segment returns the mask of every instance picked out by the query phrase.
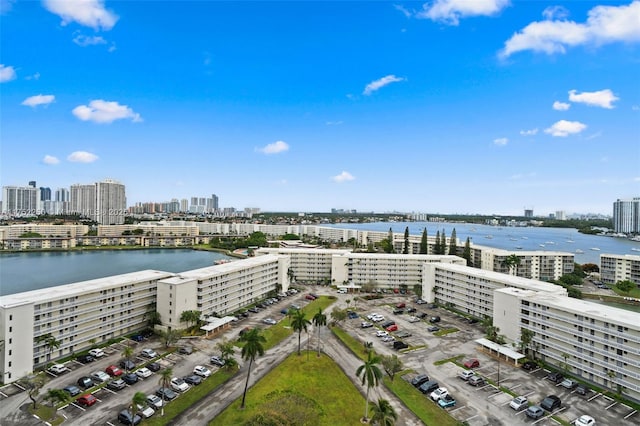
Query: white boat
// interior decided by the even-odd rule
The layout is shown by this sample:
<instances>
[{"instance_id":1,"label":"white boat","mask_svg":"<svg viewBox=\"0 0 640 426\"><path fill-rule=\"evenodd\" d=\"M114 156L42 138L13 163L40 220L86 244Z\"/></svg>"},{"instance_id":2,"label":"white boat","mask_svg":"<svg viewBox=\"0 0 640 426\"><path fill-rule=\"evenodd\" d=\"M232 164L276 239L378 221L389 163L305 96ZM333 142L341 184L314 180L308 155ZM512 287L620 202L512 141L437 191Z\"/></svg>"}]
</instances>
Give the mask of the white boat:
<instances>
[{"instance_id":1,"label":"white boat","mask_svg":"<svg viewBox=\"0 0 640 426\"><path fill-rule=\"evenodd\" d=\"M569 243L574 243L575 241L571 239L567 239L566 242Z\"/></svg>"},{"instance_id":2,"label":"white boat","mask_svg":"<svg viewBox=\"0 0 640 426\"><path fill-rule=\"evenodd\" d=\"M630 249L633 251L635 251L640 252L640 248L639 248L634 247Z\"/></svg>"},{"instance_id":3,"label":"white boat","mask_svg":"<svg viewBox=\"0 0 640 426\"><path fill-rule=\"evenodd\" d=\"M577 254L583 254L584 252L584 251L580 249L576 249L575 252Z\"/></svg>"},{"instance_id":4,"label":"white boat","mask_svg":"<svg viewBox=\"0 0 640 426\"><path fill-rule=\"evenodd\" d=\"M596 251L600 251L600 248L596 247L593 247L589 250Z\"/></svg>"},{"instance_id":5,"label":"white boat","mask_svg":"<svg viewBox=\"0 0 640 426\"><path fill-rule=\"evenodd\" d=\"M493 236L492 235L488 235L484 237L488 239L493 239Z\"/></svg>"},{"instance_id":6,"label":"white boat","mask_svg":"<svg viewBox=\"0 0 640 426\"><path fill-rule=\"evenodd\" d=\"M552 245L553 245L556 243L552 241L546 241L545 244Z\"/></svg>"},{"instance_id":7,"label":"white boat","mask_svg":"<svg viewBox=\"0 0 640 426\"><path fill-rule=\"evenodd\" d=\"M544 248L546 246L543 244L539 244L540 247Z\"/></svg>"}]
</instances>

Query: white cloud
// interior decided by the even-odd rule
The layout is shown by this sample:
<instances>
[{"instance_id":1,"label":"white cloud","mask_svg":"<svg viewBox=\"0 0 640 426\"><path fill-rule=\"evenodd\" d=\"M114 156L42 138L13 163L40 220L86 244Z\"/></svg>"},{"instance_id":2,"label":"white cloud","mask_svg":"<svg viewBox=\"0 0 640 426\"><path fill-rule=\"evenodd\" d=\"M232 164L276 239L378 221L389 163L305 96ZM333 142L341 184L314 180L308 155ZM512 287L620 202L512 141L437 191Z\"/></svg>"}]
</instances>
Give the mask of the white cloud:
<instances>
[{"instance_id":1,"label":"white cloud","mask_svg":"<svg viewBox=\"0 0 640 426\"><path fill-rule=\"evenodd\" d=\"M406 17L408 18L412 16L412 13L407 9L403 6L401 5L393 4L394 8L399 11Z\"/></svg>"},{"instance_id":2,"label":"white cloud","mask_svg":"<svg viewBox=\"0 0 640 426\"><path fill-rule=\"evenodd\" d=\"M451 25L458 25L460 18L479 16L491 16L496 14L510 4L509 0L436 0L423 4L423 10L415 14L419 18L424 18L445 23Z\"/></svg>"},{"instance_id":3,"label":"white cloud","mask_svg":"<svg viewBox=\"0 0 640 426\"><path fill-rule=\"evenodd\" d=\"M39 80L40 76L40 74L41 73L37 72L36 73L30 76L26 76L25 79L28 80Z\"/></svg>"},{"instance_id":4,"label":"white cloud","mask_svg":"<svg viewBox=\"0 0 640 426\"><path fill-rule=\"evenodd\" d=\"M49 165L55 165L59 163L60 161L57 157L49 155L45 155L43 159L42 160L43 163Z\"/></svg>"},{"instance_id":5,"label":"white cloud","mask_svg":"<svg viewBox=\"0 0 640 426\"><path fill-rule=\"evenodd\" d=\"M40 94L38 95L32 96L25 99L21 104L26 106L35 107L39 105L47 105L55 101L55 95L44 95Z\"/></svg>"},{"instance_id":6,"label":"white cloud","mask_svg":"<svg viewBox=\"0 0 640 426\"><path fill-rule=\"evenodd\" d=\"M571 104L558 101L555 101L552 106L554 110L563 111L564 111L568 110L571 106Z\"/></svg>"},{"instance_id":7,"label":"white cloud","mask_svg":"<svg viewBox=\"0 0 640 426\"><path fill-rule=\"evenodd\" d=\"M86 163L90 163L94 162L98 160L98 156L92 153L84 151L76 151L72 153L67 157L67 161L73 162Z\"/></svg>"},{"instance_id":8,"label":"white cloud","mask_svg":"<svg viewBox=\"0 0 640 426\"><path fill-rule=\"evenodd\" d=\"M520 133L520 135L527 136L533 136L537 134L539 130L538 128L534 128L534 129L525 130L521 130Z\"/></svg>"},{"instance_id":9,"label":"white cloud","mask_svg":"<svg viewBox=\"0 0 640 426\"><path fill-rule=\"evenodd\" d=\"M43 5L49 11L61 17L63 26L73 22L98 30L110 30L116 23L119 17L105 8L103 0L44 0Z\"/></svg>"},{"instance_id":10,"label":"white cloud","mask_svg":"<svg viewBox=\"0 0 640 426\"><path fill-rule=\"evenodd\" d=\"M493 140L494 144L500 146L504 146L508 144L508 138L502 137L504 138L498 138Z\"/></svg>"},{"instance_id":11,"label":"white cloud","mask_svg":"<svg viewBox=\"0 0 640 426\"><path fill-rule=\"evenodd\" d=\"M383 87L392 83L397 82L405 81L405 79L400 77L396 77L395 75L388 75L386 76L367 84L363 92L364 95L369 95Z\"/></svg>"},{"instance_id":12,"label":"white cloud","mask_svg":"<svg viewBox=\"0 0 640 426\"><path fill-rule=\"evenodd\" d=\"M590 106L596 106L608 109L612 109L615 107L611 104L619 99L609 88L594 92L585 92L579 93L575 90L569 90L569 101L577 103L583 103Z\"/></svg>"},{"instance_id":13,"label":"white cloud","mask_svg":"<svg viewBox=\"0 0 640 426\"><path fill-rule=\"evenodd\" d=\"M334 182L341 183L354 180L356 178L348 172L346 171L341 171L343 172L338 175L334 176L331 178Z\"/></svg>"},{"instance_id":14,"label":"white cloud","mask_svg":"<svg viewBox=\"0 0 640 426\"><path fill-rule=\"evenodd\" d=\"M125 105L121 105L117 102L100 100L93 100L87 105L80 105L73 109L72 112L77 118L83 121L92 121L98 123L110 123L116 120L123 119L130 119L134 122L139 122L143 121L140 115L127 106Z\"/></svg>"},{"instance_id":15,"label":"white cloud","mask_svg":"<svg viewBox=\"0 0 640 426\"><path fill-rule=\"evenodd\" d=\"M581 132L587 128L586 124L576 121L572 121L560 120L552 125L550 128L545 129L545 133L550 134L555 137L564 137L568 136L572 134L577 134Z\"/></svg>"},{"instance_id":16,"label":"white cloud","mask_svg":"<svg viewBox=\"0 0 640 426\"><path fill-rule=\"evenodd\" d=\"M569 15L569 11L565 7L561 6L550 6L545 8L542 14L545 20L561 19L566 19Z\"/></svg>"},{"instance_id":17,"label":"white cloud","mask_svg":"<svg viewBox=\"0 0 640 426\"><path fill-rule=\"evenodd\" d=\"M73 38L73 42L79 46L84 47L93 45L106 44L107 42L103 37L99 36L87 36L82 34L78 34L77 36Z\"/></svg>"},{"instance_id":18,"label":"white cloud","mask_svg":"<svg viewBox=\"0 0 640 426\"><path fill-rule=\"evenodd\" d=\"M531 50L548 54L565 53L567 48L587 44L597 46L617 42L640 42L640 0L635 0L630 5L616 6L596 6L589 11L587 20L584 24L566 20L548 20L540 22L533 22L507 40L499 55L504 58L520 51Z\"/></svg>"},{"instance_id":19,"label":"white cloud","mask_svg":"<svg viewBox=\"0 0 640 426\"><path fill-rule=\"evenodd\" d=\"M0 83L2 83L10 81L15 79L16 77L16 73L13 67L14 66L5 66L4 64L0 64Z\"/></svg>"},{"instance_id":20,"label":"white cloud","mask_svg":"<svg viewBox=\"0 0 640 426\"><path fill-rule=\"evenodd\" d=\"M261 152L265 154L275 154L287 151L289 150L289 146L286 142L282 141L277 141L275 142L267 145L259 150Z\"/></svg>"},{"instance_id":21,"label":"white cloud","mask_svg":"<svg viewBox=\"0 0 640 426\"><path fill-rule=\"evenodd\" d=\"M341 120L337 121L327 121L326 124L328 126L339 125L343 124L343 121Z\"/></svg>"}]
</instances>

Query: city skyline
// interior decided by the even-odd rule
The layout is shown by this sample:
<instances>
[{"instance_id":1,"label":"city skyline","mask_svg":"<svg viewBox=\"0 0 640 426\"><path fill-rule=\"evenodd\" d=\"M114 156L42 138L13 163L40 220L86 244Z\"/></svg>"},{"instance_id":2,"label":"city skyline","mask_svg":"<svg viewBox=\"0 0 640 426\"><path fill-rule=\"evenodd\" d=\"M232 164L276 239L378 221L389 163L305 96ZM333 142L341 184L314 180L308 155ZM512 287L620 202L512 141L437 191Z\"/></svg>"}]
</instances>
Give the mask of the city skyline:
<instances>
[{"instance_id":1,"label":"city skyline","mask_svg":"<svg viewBox=\"0 0 640 426\"><path fill-rule=\"evenodd\" d=\"M226 2L158 3L48 0L44 2L0 2L2 59L0 69L2 153L1 186L23 186L32 179L52 189L113 178L127 186L127 205L220 194L222 207L258 207L264 211L328 211L332 208L382 212L387 211L519 215L530 207L536 216L557 212L611 214L614 200L636 197L640 192L640 91L636 76L639 72L640 1L530 2L485 0L468 3L450 0L431 2L305 2L265 3Z\"/></svg>"}]
</instances>

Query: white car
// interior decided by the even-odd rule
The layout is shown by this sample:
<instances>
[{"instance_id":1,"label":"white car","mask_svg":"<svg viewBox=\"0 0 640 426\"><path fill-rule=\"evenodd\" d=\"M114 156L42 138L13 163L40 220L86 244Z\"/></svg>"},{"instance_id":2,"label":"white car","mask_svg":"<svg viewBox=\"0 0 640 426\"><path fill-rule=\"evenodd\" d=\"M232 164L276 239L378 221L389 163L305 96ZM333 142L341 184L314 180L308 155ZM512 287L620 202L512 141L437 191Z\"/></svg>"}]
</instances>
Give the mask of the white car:
<instances>
[{"instance_id":1,"label":"white car","mask_svg":"<svg viewBox=\"0 0 640 426\"><path fill-rule=\"evenodd\" d=\"M418 317L414 316L410 316L408 320L411 323L419 322L421 320Z\"/></svg>"},{"instance_id":2,"label":"white car","mask_svg":"<svg viewBox=\"0 0 640 426\"><path fill-rule=\"evenodd\" d=\"M194 374L204 378L208 377L211 375L211 371L207 368L205 366L197 365L196 367L195 365L193 372Z\"/></svg>"},{"instance_id":3,"label":"white car","mask_svg":"<svg viewBox=\"0 0 640 426\"><path fill-rule=\"evenodd\" d=\"M154 358L158 356L157 352L156 352L152 349L148 349L148 348L142 350L141 355L147 358Z\"/></svg>"},{"instance_id":4,"label":"white car","mask_svg":"<svg viewBox=\"0 0 640 426\"><path fill-rule=\"evenodd\" d=\"M154 409L159 409L163 406L163 402L161 398L158 396L154 394L149 394L151 395L147 395L147 403L151 406L156 408Z\"/></svg>"},{"instance_id":5,"label":"white car","mask_svg":"<svg viewBox=\"0 0 640 426\"><path fill-rule=\"evenodd\" d=\"M376 332L376 336L379 337L384 337L389 335L389 333L387 331L379 330Z\"/></svg>"},{"instance_id":6,"label":"white car","mask_svg":"<svg viewBox=\"0 0 640 426\"><path fill-rule=\"evenodd\" d=\"M66 371L67 371L67 367L63 364L55 364L48 368L48 369L51 373L58 374L60 374Z\"/></svg>"},{"instance_id":7,"label":"white car","mask_svg":"<svg viewBox=\"0 0 640 426\"><path fill-rule=\"evenodd\" d=\"M184 392L188 390L190 387L182 378L175 377L171 379L170 385L171 383L171 388L175 390L180 392Z\"/></svg>"},{"instance_id":8,"label":"white car","mask_svg":"<svg viewBox=\"0 0 640 426\"><path fill-rule=\"evenodd\" d=\"M97 380L99 384L100 383L108 382L111 378L108 374L102 371L96 371L91 374L91 378Z\"/></svg>"},{"instance_id":9,"label":"white car","mask_svg":"<svg viewBox=\"0 0 640 426\"><path fill-rule=\"evenodd\" d=\"M136 375L141 378L147 378L151 376L152 374L151 370L145 367L143 367L135 372Z\"/></svg>"},{"instance_id":10,"label":"white car","mask_svg":"<svg viewBox=\"0 0 640 426\"><path fill-rule=\"evenodd\" d=\"M138 412L138 414L141 414L143 418L148 418L152 416L155 412L155 410L149 406L145 406L137 404Z\"/></svg>"},{"instance_id":11,"label":"white car","mask_svg":"<svg viewBox=\"0 0 640 426\"><path fill-rule=\"evenodd\" d=\"M441 387L431 392L430 397L433 401L437 401L449 394L447 388Z\"/></svg>"},{"instance_id":12,"label":"white car","mask_svg":"<svg viewBox=\"0 0 640 426\"><path fill-rule=\"evenodd\" d=\"M381 315L377 315L372 318L372 320L375 322L380 322L386 319L385 318L385 317Z\"/></svg>"},{"instance_id":13,"label":"white car","mask_svg":"<svg viewBox=\"0 0 640 426\"><path fill-rule=\"evenodd\" d=\"M472 370L462 370L458 375L462 380L467 381L475 374Z\"/></svg>"},{"instance_id":14,"label":"white car","mask_svg":"<svg viewBox=\"0 0 640 426\"><path fill-rule=\"evenodd\" d=\"M593 417L586 415L581 415L574 423L575 426L593 426L597 423Z\"/></svg>"},{"instance_id":15,"label":"white car","mask_svg":"<svg viewBox=\"0 0 640 426\"><path fill-rule=\"evenodd\" d=\"M95 358L100 358L105 356L106 355L104 351L101 349L98 348L94 349L89 350L89 352L87 353Z\"/></svg>"},{"instance_id":16,"label":"white car","mask_svg":"<svg viewBox=\"0 0 640 426\"><path fill-rule=\"evenodd\" d=\"M509 405L513 410L519 411L524 408L528 408L528 401L527 397L523 396L518 396L511 401Z\"/></svg>"}]
</instances>

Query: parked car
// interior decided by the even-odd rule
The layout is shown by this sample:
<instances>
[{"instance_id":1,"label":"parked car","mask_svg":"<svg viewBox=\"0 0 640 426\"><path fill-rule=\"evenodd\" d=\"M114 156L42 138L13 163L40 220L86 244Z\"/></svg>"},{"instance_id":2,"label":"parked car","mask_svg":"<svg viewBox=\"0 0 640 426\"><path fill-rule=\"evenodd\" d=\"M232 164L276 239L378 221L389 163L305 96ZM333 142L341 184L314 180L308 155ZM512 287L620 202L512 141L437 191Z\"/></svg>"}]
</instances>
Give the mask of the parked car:
<instances>
[{"instance_id":1,"label":"parked car","mask_svg":"<svg viewBox=\"0 0 640 426\"><path fill-rule=\"evenodd\" d=\"M577 381L567 378L560 383L560 387L561 386L567 389L572 389L576 387L578 383Z\"/></svg>"},{"instance_id":2,"label":"parked car","mask_svg":"<svg viewBox=\"0 0 640 426\"><path fill-rule=\"evenodd\" d=\"M126 371L129 371L135 369L136 364L132 361L127 359L128 360L123 360L119 363L120 367Z\"/></svg>"},{"instance_id":3,"label":"parked car","mask_svg":"<svg viewBox=\"0 0 640 426\"><path fill-rule=\"evenodd\" d=\"M421 319L425 319L428 315L427 313L421 312L422 313L417 313L416 316Z\"/></svg>"},{"instance_id":4,"label":"parked car","mask_svg":"<svg viewBox=\"0 0 640 426\"><path fill-rule=\"evenodd\" d=\"M515 398L509 403L509 406L513 409L517 411L519 411L524 408L528 408L528 401L527 397L523 396L519 396Z\"/></svg>"},{"instance_id":5,"label":"parked car","mask_svg":"<svg viewBox=\"0 0 640 426\"><path fill-rule=\"evenodd\" d=\"M118 367L114 365L109 365L105 370L106 373L113 377L118 377L122 375L123 373L123 371Z\"/></svg>"},{"instance_id":6,"label":"parked car","mask_svg":"<svg viewBox=\"0 0 640 426\"><path fill-rule=\"evenodd\" d=\"M428 320L432 323L436 323L441 321L441 320L440 316L433 316Z\"/></svg>"},{"instance_id":7,"label":"parked car","mask_svg":"<svg viewBox=\"0 0 640 426\"><path fill-rule=\"evenodd\" d=\"M386 328L387 331L390 332L396 331L398 330L398 326L395 324L393 325L392 325Z\"/></svg>"},{"instance_id":8,"label":"parked car","mask_svg":"<svg viewBox=\"0 0 640 426\"><path fill-rule=\"evenodd\" d=\"M137 374L133 373L127 373L122 376L122 379L126 384L131 385L132 385L138 382L139 379Z\"/></svg>"},{"instance_id":9,"label":"parked car","mask_svg":"<svg viewBox=\"0 0 640 426\"><path fill-rule=\"evenodd\" d=\"M595 426L596 422L594 418L588 415L581 415L574 423L575 426Z\"/></svg>"},{"instance_id":10,"label":"parked car","mask_svg":"<svg viewBox=\"0 0 640 426\"><path fill-rule=\"evenodd\" d=\"M415 308L411 307L407 309L406 312L409 313L415 313L417 310Z\"/></svg>"},{"instance_id":11,"label":"parked car","mask_svg":"<svg viewBox=\"0 0 640 426\"><path fill-rule=\"evenodd\" d=\"M409 337L412 335L410 332L406 331L401 331L396 334L396 337L400 338L404 338Z\"/></svg>"},{"instance_id":12,"label":"parked car","mask_svg":"<svg viewBox=\"0 0 640 426\"><path fill-rule=\"evenodd\" d=\"M393 314L400 315L398 314L403 314L404 312L404 310L400 308L396 308L393 310Z\"/></svg>"},{"instance_id":13,"label":"parked car","mask_svg":"<svg viewBox=\"0 0 640 426\"><path fill-rule=\"evenodd\" d=\"M386 321L380 325L383 326L381 327L386 328L396 324L395 321L391 320L387 321Z\"/></svg>"},{"instance_id":14,"label":"parked car","mask_svg":"<svg viewBox=\"0 0 640 426\"><path fill-rule=\"evenodd\" d=\"M576 393L581 395L585 395L589 393L589 389L586 385L580 384L578 384L575 391Z\"/></svg>"},{"instance_id":15,"label":"parked car","mask_svg":"<svg viewBox=\"0 0 640 426\"><path fill-rule=\"evenodd\" d=\"M135 334L130 337L131 340L138 342L142 342L144 340L144 336L143 336L140 334Z\"/></svg>"},{"instance_id":16,"label":"parked car","mask_svg":"<svg viewBox=\"0 0 640 426\"><path fill-rule=\"evenodd\" d=\"M263 323L270 325L274 325L278 322L271 318L265 318L267 319L263 319Z\"/></svg>"},{"instance_id":17,"label":"parked car","mask_svg":"<svg viewBox=\"0 0 640 426\"><path fill-rule=\"evenodd\" d=\"M357 313L352 311L349 311L348 314L348 318L351 319L357 319L359 317Z\"/></svg>"},{"instance_id":18,"label":"parked car","mask_svg":"<svg viewBox=\"0 0 640 426\"><path fill-rule=\"evenodd\" d=\"M169 388L161 387L156 391L156 395L162 399L164 401L169 401L174 399L178 396L176 392Z\"/></svg>"},{"instance_id":19,"label":"parked car","mask_svg":"<svg viewBox=\"0 0 640 426\"><path fill-rule=\"evenodd\" d=\"M196 385L196 386L202 383L202 377L194 374L190 374L192 375L185 376L183 379L187 384L192 385Z\"/></svg>"},{"instance_id":20,"label":"parked car","mask_svg":"<svg viewBox=\"0 0 640 426\"><path fill-rule=\"evenodd\" d=\"M485 382L483 378L479 376L475 375L470 378L469 378L467 383L470 385L475 386L479 386L484 384Z\"/></svg>"},{"instance_id":21,"label":"parked car","mask_svg":"<svg viewBox=\"0 0 640 426\"><path fill-rule=\"evenodd\" d=\"M463 366L469 369L476 368L480 367L480 363L478 359L473 358L464 362Z\"/></svg>"},{"instance_id":22,"label":"parked car","mask_svg":"<svg viewBox=\"0 0 640 426\"><path fill-rule=\"evenodd\" d=\"M153 372L156 372L160 370L161 369L161 365L159 363L155 362L154 362L147 365L147 368Z\"/></svg>"},{"instance_id":23,"label":"parked car","mask_svg":"<svg viewBox=\"0 0 640 426\"><path fill-rule=\"evenodd\" d=\"M369 322L364 321L364 322L361 323L361 328L368 328L373 327L373 324Z\"/></svg>"},{"instance_id":24,"label":"parked car","mask_svg":"<svg viewBox=\"0 0 640 426\"><path fill-rule=\"evenodd\" d=\"M396 340L393 336L389 335L388 335L384 337L383 336L381 340L384 342L394 342Z\"/></svg>"},{"instance_id":25,"label":"parked car","mask_svg":"<svg viewBox=\"0 0 640 426\"><path fill-rule=\"evenodd\" d=\"M305 294L305 299L310 300L312 301L316 299L316 297L312 296L314 295L308 294L306 296Z\"/></svg>"},{"instance_id":26,"label":"parked car","mask_svg":"<svg viewBox=\"0 0 640 426\"><path fill-rule=\"evenodd\" d=\"M535 420L541 418L544 414L544 410L538 406L534 405L529 407L525 410L525 414L530 418Z\"/></svg>"},{"instance_id":27,"label":"parked car","mask_svg":"<svg viewBox=\"0 0 640 426\"><path fill-rule=\"evenodd\" d=\"M137 413L135 416L131 413L131 411L125 409L121 411L118 415L118 422L122 424L129 425L138 425L142 420L141 415L140 417Z\"/></svg>"},{"instance_id":28,"label":"parked car","mask_svg":"<svg viewBox=\"0 0 640 426\"><path fill-rule=\"evenodd\" d=\"M86 364L94 361L95 358L93 356L86 354L85 355L81 355L76 358L77 361L83 364Z\"/></svg>"},{"instance_id":29,"label":"parked car","mask_svg":"<svg viewBox=\"0 0 640 426\"><path fill-rule=\"evenodd\" d=\"M193 372L195 374L201 377L205 378L210 376L211 375L211 371L207 368L204 366L198 365L194 367Z\"/></svg>"},{"instance_id":30,"label":"parked car","mask_svg":"<svg viewBox=\"0 0 640 426\"><path fill-rule=\"evenodd\" d=\"M107 388L114 391L118 391L123 389L127 386L126 385L125 381L121 379L116 379L111 381L107 384Z\"/></svg>"},{"instance_id":31,"label":"parked car","mask_svg":"<svg viewBox=\"0 0 640 426\"><path fill-rule=\"evenodd\" d=\"M407 305L403 302L399 303L396 306L396 308L405 308L406 306Z\"/></svg>"},{"instance_id":32,"label":"parked car","mask_svg":"<svg viewBox=\"0 0 640 426\"><path fill-rule=\"evenodd\" d=\"M420 304L424 304L428 303L424 300L419 298L419 299L416 300L415 303Z\"/></svg>"},{"instance_id":33,"label":"parked car","mask_svg":"<svg viewBox=\"0 0 640 426\"><path fill-rule=\"evenodd\" d=\"M551 372L545 377L549 380L557 384L563 381L564 380L564 376L561 373L557 372Z\"/></svg>"},{"instance_id":34,"label":"parked car","mask_svg":"<svg viewBox=\"0 0 640 426\"><path fill-rule=\"evenodd\" d=\"M180 347L178 352L181 354L188 355L192 354L193 352L193 347L189 345L185 345L185 346Z\"/></svg>"},{"instance_id":35,"label":"parked car","mask_svg":"<svg viewBox=\"0 0 640 426\"><path fill-rule=\"evenodd\" d=\"M431 392L430 397L433 401L437 401L447 395L448 395L448 389L444 387L440 387Z\"/></svg>"},{"instance_id":36,"label":"parked car","mask_svg":"<svg viewBox=\"0 0 640 426\"><path fill-rule=\"evenodd\" d=\"M172 389L176 391L182 392L186 392L190 387L183 379L176 377L175 377L171 379L170 384Z\"/></svg>"},{"instance_id":37,"label":"parked car","mask_svg":"<svg viewBox=\"0 0 640 426\"><path fill-rule=\"evenodd\" d=\"M429 326L427 329L428 331L433 332L439 331L441 329L437 326Z\"/></svg>"},{"instance_id":38,"label":"parked car","mask_svg":"<svg viewBox=\"0 0 640 426\"><path fill-rule=\"evenodd\" d=\"M438 405L443 408L449 408L455 406L456 402L455 398L452 397L452 396L448 394L438 400Z\"/></svg>"},{"instance_id":39,"label":"parked car","mask_svg":"<svg viewBox=\"0 0 640 426\"><path fill-rule=\"evenodd\" d=\"M388 335L389 333L387 331L379 330L376 333L376 337L383 337Z\"/></svg>"},{"instance_id":40,"label":"parked car","mask_svg":"<svg viewBox=\"0 0 640 426\"><path fill-rule=\"evenodd\" d=\"M48 369L51 373L56 374L61 374L67 371L67 367L63 364L55 364L48 368Z\"/></svg>"},{"instance_id":41,"label":"parked car","mask_svg":"<svg viewBox=\"0 0 640 426\"><path fill-rule=\"evenodd\" d=\"M424 394L430 393L436 389L440 387L437 381L435 381L431 380L426 382L421 385L420 385L418 389Z\"/></svg>"},{"instance_id":42,"label":"parked car","mask_svg":"<svg viewBox=\"0 0 640 426\"><path fill-rule=\"evenodd\" d=\"M547 411L551 412L561 407L561 401L559 397L555 395L551 395L545 398L544 398L540 405L540 407Z\"/></svg>"},{"instance_id":43,"label":"parked car","mask_svg":"<svg viewBox=\"0 0 640 426\"><path fill-rule=\"evenodd\" d=\"M415 387L418 387L429 380L429 376L425 374L421 374L416 376L409 382Z\"/></svg>"},{"instance_id":44,"label":"parked car","mask_svg":"<svg viewBox=\"0 0 640 426\"><path fill-rule=\"evenodd\" d=\"M66 387L63 390L73 397L79 395L81 392L80 388L74 385L70 385Z\"/></svg>"},{"instance_id":45,"label":"parked car","mask_svg":"<svg viewBox=\"0 0 640 426\"><path fill-rule=\"evenodd\" d=\"M467 381L472 377L473 377L475 373L473 371L469 370L462 370L458 375L458 377L465 381Z\"/></svg>"},{"instance_id":46,"label":"parked car","mask_svg":"<svg viewBox=\"0 0 640 426\"><path fill-rule=\"evenodd\" d=\"M83 389L87 389L90 388L94 386L94 382L91 377L85 376L81 376L77 381L78 386Z\"/></svg>"},{"instance_id":47,"label":"parked car","mask_svg":"<svg viewBox=\"0 0 640 426\"><path fill-rule=\"evenodd\" d=\"M210 359L211 364L221 367L225 365L225 361L219 357L217 356L212 356Z\"/></svg>"},{"instance_id":48,"label":"parked car","mask_svg":"<svg viewBox=\"0 0 640 426\"><path fill-rule=\"evenodd\" d=\"M96 371L91 374L91 376L92 380L96 383L102 383L110 380L111 378L109 375L104 372L100 371Z\"/></svg>"},{"instance_id":49,"label":"parked car","mask_svg":"<svg viewBox=\"0 0 640 426\"><path fill-rule=\"evenodd\" d=\"M141 405L137 404L138 412L139 413L141 414L143 418L148 418L155 414L155 410L151 407L147 405Z\"/></svg>"},{"instance_id":50,"label":"parked car","mask_svg":"<svg viewBox=\"0 0 640 426\"><path fill-rule=\"evenodd\" d=\"M95 358L100 358L105 356L106 355L104 351L102 349L96 348L94 349L89 350L88 354Z\"/></svg>"},{"instance_id":51,"label":"parked car","mask_svg":"<svg viewBox=\"0 0 640 426\"><path fill-rule=\"evenodd\" d=\"M525 370L528 371L532 371L538 368L538 364L533 361L525 361L527 362L523 363L521 367Z\"/></svg>"},{"instance_id":52,"label":"parked car","mask_svg":"<svg viewBox=\"0 0 640 426\"><path fill-rule=\"evenodd\" d=\"M146 400L148 405L156 409L160 409L163 405L163 400L157 395L151 394L147 396Z\"/></svg>"},{"instance_id":53,"label":"parked car","mask_svg":"<svg viewBox=\"0 0 640 426\"><path fill-rule=\"evenodd\" d=\"M151 370L145 367L138 369L135 373L137 376L144 379L150 377L152 374Z\"/></svg>"},{"instance_id":54,"label":"parked car","mask_svg":"<svg viewBox=\"0 0 640 426\"><path fill-rule=\"evenodd\" d=\"M142 356L148 358L154 358L158 356L158 355L156 351L152 349L146 348L147 349L143 349L141 353Z\"/></svg>"},{"instance_id":55,"label":"parked car","mask_svg":"<svg viewBox=\"0 0 640 426\"><path fill-rule=\"evenodd\" d=\"M75 401L80 405L88 407L94 405L97 401L97 399L94 395L90 394L86 394L81 396Z\"/></svg>"}]
</instances>

